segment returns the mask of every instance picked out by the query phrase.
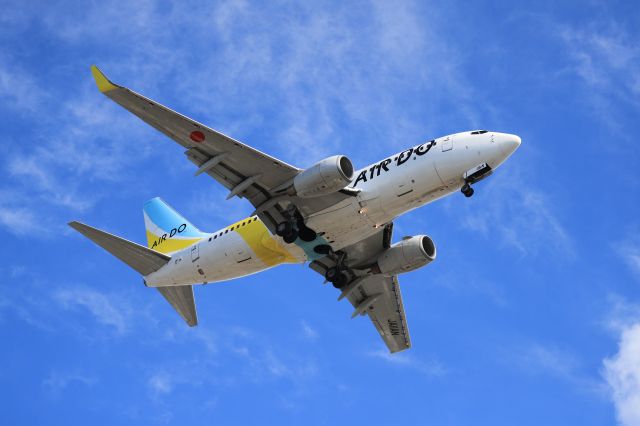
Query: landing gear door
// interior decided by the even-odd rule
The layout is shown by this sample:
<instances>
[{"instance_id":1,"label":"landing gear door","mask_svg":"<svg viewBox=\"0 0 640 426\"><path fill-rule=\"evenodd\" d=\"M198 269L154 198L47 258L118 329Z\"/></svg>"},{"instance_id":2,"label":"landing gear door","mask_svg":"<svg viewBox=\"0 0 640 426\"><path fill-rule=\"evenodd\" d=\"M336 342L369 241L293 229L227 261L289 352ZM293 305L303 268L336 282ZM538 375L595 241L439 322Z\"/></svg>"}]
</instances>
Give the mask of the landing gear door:
<instances>
[{"instance_id":1,"label":"landing gear door","mask_svg":"<svg viewBox=\"0 0 640 426\"><path fill-rule=\"evenodd\" d=\"M447 136L442 142L442 150L443 152L452 150L453 148L453 137L451 136Z\"/></svg>"},{"instance_id":2,"label":"landing gear door","mask_svg":"<svg viewBox=\"0 0 640 426\"><path fill-rule=\"evenodd\" d=\"M199 243L195 243L191 248L191 257L193 263L199 259Z\"/></svg>"}]
</instances>

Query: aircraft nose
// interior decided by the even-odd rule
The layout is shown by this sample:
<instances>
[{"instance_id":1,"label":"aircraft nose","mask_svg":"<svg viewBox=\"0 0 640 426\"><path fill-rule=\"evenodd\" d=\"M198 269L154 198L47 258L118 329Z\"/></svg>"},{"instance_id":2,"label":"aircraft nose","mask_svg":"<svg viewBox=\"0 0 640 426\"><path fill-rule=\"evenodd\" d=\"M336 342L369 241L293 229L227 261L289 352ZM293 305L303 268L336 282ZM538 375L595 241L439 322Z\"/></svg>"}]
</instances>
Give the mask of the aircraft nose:
<instances>
[{"instance_id":1,"label":"aircraft nose","mask_svg":"<svg viewBox=\"0 0 640 426\"><path fill-rule=\"evenodd\" d=\"M521 143L521 139L519 136L511 134L505 134L500 143L500 148L504 155L508 157L519 147Z\"/></svg>"}]
</instances>

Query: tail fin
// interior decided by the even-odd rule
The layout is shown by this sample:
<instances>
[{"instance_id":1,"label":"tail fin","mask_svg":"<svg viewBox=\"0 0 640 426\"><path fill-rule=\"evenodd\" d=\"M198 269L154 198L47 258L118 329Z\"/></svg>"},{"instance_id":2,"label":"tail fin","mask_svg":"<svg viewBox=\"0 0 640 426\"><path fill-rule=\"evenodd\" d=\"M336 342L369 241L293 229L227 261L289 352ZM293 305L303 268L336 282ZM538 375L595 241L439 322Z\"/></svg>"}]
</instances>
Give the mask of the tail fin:
<instances>
[{"instance_id":1,"label":"tail fin","mask_svg":"<svg viewBox=\"0 0 640 426\"><path fill-rule=\"evenodd\" d=\"M76 230L144 276L148 275L156 271L168 263L171 257L114 235L73 220L69 225ZM159 287L157 289L187 323L190 326L194 326L198 323L192 284L183 286Z\"/></svg>"},{"instance_id":2,"label":"tail fin","mask_svg":"<svg viewBox=\"0 0 640 426\"><path fill-rule=\"evenodd\" d=\"M170 254L190 246L204 238L208 237L208 234L202 232L177 212L160 198L156 197L146 202L143 209L148 243L148 247L161 253Z\"/></svg>"}]
</instances>

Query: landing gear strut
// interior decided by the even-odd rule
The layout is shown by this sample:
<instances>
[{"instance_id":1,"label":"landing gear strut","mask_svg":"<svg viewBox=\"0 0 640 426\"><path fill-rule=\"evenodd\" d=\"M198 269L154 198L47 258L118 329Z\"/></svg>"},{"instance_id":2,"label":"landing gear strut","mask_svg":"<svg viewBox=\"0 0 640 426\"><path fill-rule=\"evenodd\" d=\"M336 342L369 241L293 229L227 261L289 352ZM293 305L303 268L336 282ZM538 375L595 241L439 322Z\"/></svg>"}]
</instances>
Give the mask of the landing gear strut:
<instances>
[{"instance_id":1,"label":"landing gear strut","mask_svg":"<svg viewBox=\"0 0 640 426\"><path fill-rule=\"evenodd\" d=\"M469 183L466 183L462 186L461 191L466 198L470 197L474 194L474 190L473 189Z\"/></svg>"}]
</instances>

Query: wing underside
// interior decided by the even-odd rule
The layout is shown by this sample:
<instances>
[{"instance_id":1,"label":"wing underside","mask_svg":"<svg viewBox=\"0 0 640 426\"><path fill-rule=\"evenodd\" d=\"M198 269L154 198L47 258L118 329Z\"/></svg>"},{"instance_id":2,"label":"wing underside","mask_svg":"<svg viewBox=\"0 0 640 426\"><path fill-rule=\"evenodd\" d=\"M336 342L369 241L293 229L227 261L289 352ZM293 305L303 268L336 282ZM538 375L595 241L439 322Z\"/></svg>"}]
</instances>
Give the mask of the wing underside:
<instances>
[{"instance_id":1,"label":"wing underside","mask_svg":"<svg viewBox=\"0 0 640 426\"><path fill-rule=\"evenodd\" d=\"M373 275L363 279L358 288L347 297L355 309L354 314L367 314L387 346L390 352L395 353L410 348L411 344L399 284L396 276L388 277L381 275Z\"/></svg>"},{"instance_id":2,"label":"wing underside","mask_svg":"<svg viewBox=\"0 0 640 426\"><path fill-rule=\"evenodd\" d=\"M345 264L360 274L354 277L346 286L341 289L339 300L347 298L354 308L353 317L367 314L391 353L397 352L410 348L411 344L399 283L396 276L387 276L380 274L364 273L379 255L390 246L393 224L389 223L376 234L342 250L347 259ZM335 260L328 256L310 263L310 268L323 275L327 269L336 265Z\"/></svg>"}]
</instances>

